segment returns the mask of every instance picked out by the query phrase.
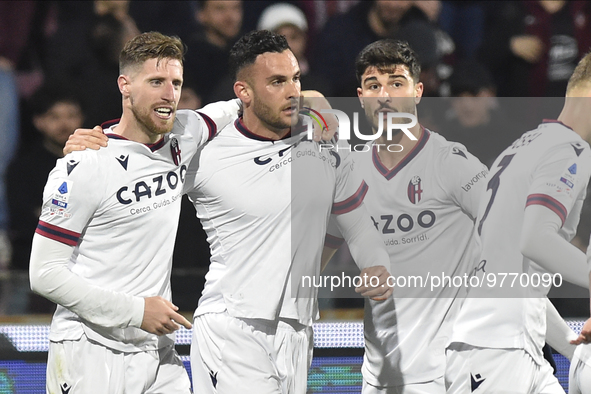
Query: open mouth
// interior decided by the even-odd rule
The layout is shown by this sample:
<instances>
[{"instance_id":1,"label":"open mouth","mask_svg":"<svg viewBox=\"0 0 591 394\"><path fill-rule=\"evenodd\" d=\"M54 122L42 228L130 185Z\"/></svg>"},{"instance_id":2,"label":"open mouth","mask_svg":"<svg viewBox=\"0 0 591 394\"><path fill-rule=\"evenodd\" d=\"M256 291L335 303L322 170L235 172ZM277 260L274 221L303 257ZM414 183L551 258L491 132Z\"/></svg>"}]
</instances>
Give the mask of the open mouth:
<instances>
[{"instance_id":1,"label":"open mouth","mask_svg":"<svg viewBox=\"0 0 591 394\"><path fill-rule=\"evenodd\" d=\"M173 113L173 109L168 107L158 107L154 110L157 116L162 119L170 119Z\"/></svg>"}]
</instances>

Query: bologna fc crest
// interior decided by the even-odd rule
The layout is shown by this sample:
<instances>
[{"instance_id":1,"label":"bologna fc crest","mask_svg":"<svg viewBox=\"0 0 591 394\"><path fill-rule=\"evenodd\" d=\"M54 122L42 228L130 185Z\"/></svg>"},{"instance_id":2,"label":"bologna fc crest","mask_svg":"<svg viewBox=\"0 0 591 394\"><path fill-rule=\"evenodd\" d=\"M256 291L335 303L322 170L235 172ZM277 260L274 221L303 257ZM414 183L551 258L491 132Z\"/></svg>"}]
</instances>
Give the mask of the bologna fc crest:
<instances>
[{"instance_id":1,"label":"bologna fc crest","mask_svg":"<svg viewBox=\"0 0 591 394\"><path fill-rule=\"evenodd\" d=\"M421 185L421 180L419 176L414 176L410 181L408 185L407 192L408 197L411 203L416 204L421 200L422 195L423 191Z\"/></svg>"},{"instance_id":2,"label":"bologna fc crest","mask_svg":"<svg viewBox=\"0 0 591 394\"><path fill-rule=\"evenodd\" d=\"M181 161L181 151L178 142L176 138L172 138L171 143L171 155L174 163L178 166Z\"/></svg>"}]
</instances>

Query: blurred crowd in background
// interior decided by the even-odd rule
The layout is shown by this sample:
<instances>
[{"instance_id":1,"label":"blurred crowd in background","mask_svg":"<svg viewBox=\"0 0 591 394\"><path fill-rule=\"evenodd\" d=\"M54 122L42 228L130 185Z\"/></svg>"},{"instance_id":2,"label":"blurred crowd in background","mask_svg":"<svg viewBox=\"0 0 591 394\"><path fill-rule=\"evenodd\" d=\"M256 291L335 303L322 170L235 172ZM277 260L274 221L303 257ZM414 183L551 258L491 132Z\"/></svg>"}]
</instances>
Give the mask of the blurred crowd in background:
<instances>
[{"instance_id":1,"label":"blurred crowd in background","mask_svg":"<svg viewBox=\"0 0 591 394\"><path fill-rule=\"evenodd\" d=\"M118 55L126 41L140 32L153 31L179 36L187 45L182 96L179 108L197 109L210 102L234 98L233 81L228 72L229 49L242 34L255 29L269 29L285 35L302 69L302 88L318 90L328 97L356 97L355 57L364 46L383 37L407 40L420 59L426 99L419 106L419 122L451 140L461 142L488 167L502 150L527 129L535 127L544 118L555 118L561 110L567 82L579 59L591 48L591 2L558 0L538 1L413 1L379 0L369 1L305 0L284 2L225 0L195 1L0 1L0 277L0 314L52 313L54 305L28 291L27 275L31 241L38 221L44 184L69 135L78 127L91 127L121 116L121 96L117 87ZM191 204L184 198L174 259L173 282L174 302L189 312L196 307L209 262L209 247ZM556 301L564 316L588 313L588 299ZM585 207L575 242L585 251L591 230L591 209ZM333 307L360 306L356 301L341 300L323 304Z\"/></svg>"}]
</instances>

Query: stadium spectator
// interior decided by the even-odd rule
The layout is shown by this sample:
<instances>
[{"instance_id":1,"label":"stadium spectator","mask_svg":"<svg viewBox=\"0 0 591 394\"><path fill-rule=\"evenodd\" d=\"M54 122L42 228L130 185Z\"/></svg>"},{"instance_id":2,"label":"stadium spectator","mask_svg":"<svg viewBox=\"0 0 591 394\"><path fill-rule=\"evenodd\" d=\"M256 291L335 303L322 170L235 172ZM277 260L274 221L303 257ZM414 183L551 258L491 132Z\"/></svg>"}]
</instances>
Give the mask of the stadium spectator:
<instances>
[{"instance_id":1,"label":"stadium spectator","mask_svg":"<svg viewBox=\"0 0 591 394\"><path fill-rule=\"evenodd\" d=\"M439 131L449 140L459 142L465 145L467 149L489 167L497 156L519 136L524 127L516 120L509 118L503 107L504 102L496 98L496 88L489 72L483 65L473 60L466 60L457 64L449 81L451 96L449 100L451 105L439 127ZM505 105L515 104L515 99L505 99L513 100Z\"/></svg>"},{"instance_id":2,"label":"stadium spectator","mask_svg":"<svg viewBox=\"0 0 591 394\"><path fill-rule=\"evenodd\" d=\"M55 165L57 159L63 156L62 149L71 133L83 125L84 116L80 99L66 87L70 84L50 83L39 88L31 99L32 122L38 134L38 138L29 146L24 146L12 161L7 171L6 182L7 189L11 191L8 195L10 238L13 248L12 269L22 272L28 272L31 242L38 220L41 209L43 190L48 174ZM50 313L55 305L40 297L32 295L27 302L25 299L16 312Z\"/></svg>"},{"instance_id":3,"label":"stadium spectator","mask_svg":"<svg viewBox=\"0 0 591 394\"><path fill-rule=\"evenodd\" d=\"M230 48L238 37L242 27L243 9L242 0L205 0L199 2L199 6L195 13L195 17L202 29L191 36L187 42L188 49L185 62L185 74L195 82L195 86L202 96L203 104L212 102L211 96L213 92L220 83L228 74ZM231 96L226 99L234 98Z\"/></svg>"},{"instance_id":4,"label":"stadium spectator","mask_svg":"<svg viewBox=\"0 0 591 394\"><path fill-rule=\"evenodd\" d=\"M374 0L360 2L344 14L336 15L328 20L322 31L318 36L320 41L315 45L315 53L312 59L312 67L329 81L336 96L350 96L357 86L354 68L355 57L365 46L381 38L398 38L398 34L401 28L411 22L423 25L428 25L433 29L440 31L439 37L448 37L429 18L425 12L412 1L398 1ZM437 52L440 56L454 47L449 47L450 42L447 38L443 40L439 39L436 44ZM407 40L413 29L410 29L404 39Z\"/></svg>"},{"instance_id":5,"label":"stadium spectator","mask_svg":"<svg viewBox=\"0 0 591 394\"><path fill-rule=\"evenodd\" d=\"M484 33L485 11L485 7L482 1L475 1L443 0L441 3L441 10L438 19L439 26L450 35L457 47L455 52L456 58L454 62L474 58L482 43Z\"/></svg>"},{"instance_id":6,"label":"stadium spectator","mask_svg":"<svg viewBox=\"0 0 591 394\"><path fill-rule=\"evenodd\" d=\"M5 179L8 165L16 150L19 137L19 104L18 93L13 72L8 64L3 63L3 58L0 58L0 270L4 270L8 267L11 257L11 245L8 237L9 221L8 217L9 213L7 201L7 191Z\"/></svg>"},{"instance_id":7,"label":"stadium spectator","mask_svg":"<svg viewBox=\"0 0 591 394\"><path fill-rule=\"evenodd\" d=\"M498 95L502 97L564 97L568 80L578 62L591 46L591 3L584 1L567 1L563 0L541 1L523 1L493 2L487 8L487 21L484 40L480 49L479 58L492 71L498 90Z\"/></svg>"},{"instance_id":8,"label":"stadium spectator","mask_svg":"<svg viewBox=\"0 0 591 394\"><path fill-rule=\"evenodd\" d=\"M304 88L319 91L327 97L332 95L331 86L322 78L312 70L306 55L308 48L308 22L306 16L302 10L296 6L289 3L277 3L266 8L263 12L259 20L258 25L258 30L270 30L286 37L289 45L300 66L301 74L301 83Z\"/></svg>"},{"instance_id":9,"label":"stadium spectator","mask_svg":"<svg viewBox=\"0 0 591 394\"><path fill-rule=\"evenodd\" d=\"M129 1L97 0L93 2L72 2L72 8L66 8L66 4L59 4L60 18L57 31L49 43L47 66L47 78L67 81L74 86L92 93L89 97L84 97L86 112L85 125L91 127L120 116L121 108L121 96L114 82L118 76L118 56L125 42L139 33L134 21L129 14ZM101 96L101 101L95 98Z\"/></svg>"}]
</instances>

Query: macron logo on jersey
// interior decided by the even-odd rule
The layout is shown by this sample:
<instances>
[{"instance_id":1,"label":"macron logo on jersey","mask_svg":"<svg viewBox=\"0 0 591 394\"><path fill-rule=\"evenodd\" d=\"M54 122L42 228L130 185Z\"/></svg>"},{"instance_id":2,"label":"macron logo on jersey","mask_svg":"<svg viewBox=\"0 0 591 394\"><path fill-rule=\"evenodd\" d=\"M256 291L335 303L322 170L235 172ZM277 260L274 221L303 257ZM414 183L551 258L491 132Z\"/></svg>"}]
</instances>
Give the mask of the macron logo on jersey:
<instances>
[{"instance_id":1,"label":"macron logo on jersey","mask_svg":"<svg viewBox=\"0 0 591 394\"><path fill-rule=\"evenodd\" d=\"M120 156L116 158L120 165L126 170L127 170L128 161L129 155L120 155Z\"/></svg>"},{"instance_id":2,"label":"macron logo on jersey","mask_svg":"<svg viewBox=\"0 0 591 394\"><path fill-rule=\"evenodd\" d=\"M70 175L70 174L75 168L79 163L80 162L73 159L70 159L67 163L67 174Z\"/></svg>"},{"instance_id":3,"label":"macron logo on jersey","mask_svg":"<svg viewBox=\"0 0 591 394\"><path fill-rule=\"evenodd\" d=\"M581 156L580 155L584 149L579 143L575 143L577 144L571 144L571 145L575 151L576 155L579 156Z\"/></svg>"},{"instance_id":4,"label":"macron logo on jersey","mask_svg":"<svg viewBox=\"0 0 591 394\"><path fill-rule=\"evenodd\" d=\"M69 394L71 388L72 387L67 384L68 383L64 383L60 385L60 387L62 394Z\"/></svg>"},{"instance_id":5,"label":"macron logo on jersey","mask_svg":"<svg viewBox=\"0 0 591 394\"><path fill-rule=\"evenodd\" d=\"M471 391L474 392L486 379L481 377L481 375L480 374L472 375L471 373Z\"/></svg>"},{"instance_id":6,"label":"macron logo on jersey","mask_svg":"<svg viewBox=\"0 0 591 394\"><path fill-rule=\"evenodd\" d=\"M452 150L452 154L455 154L464 157L466 160L467 158L467 157L465 153L457 147L453 147Z\"/></svg>"}]
</instances>

